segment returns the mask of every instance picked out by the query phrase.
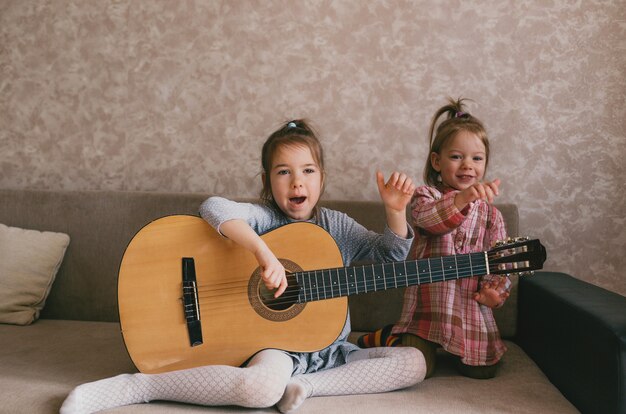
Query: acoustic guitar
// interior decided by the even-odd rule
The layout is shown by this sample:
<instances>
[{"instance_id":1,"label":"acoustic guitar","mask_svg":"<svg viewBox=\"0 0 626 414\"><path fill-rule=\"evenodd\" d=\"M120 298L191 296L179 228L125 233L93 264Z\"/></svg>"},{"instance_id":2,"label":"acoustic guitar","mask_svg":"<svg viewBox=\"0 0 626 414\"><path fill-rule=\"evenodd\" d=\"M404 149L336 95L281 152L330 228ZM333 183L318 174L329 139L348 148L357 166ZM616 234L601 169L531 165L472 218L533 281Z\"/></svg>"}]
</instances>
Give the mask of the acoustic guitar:
<instances>
[{"instance_id":1,"label":"acoustic guitar","mask_svg":"<svg viewBox=\"0 0 626 414\"><path fill-rule=\"evenodd\" d=\"M142 373L156 373L184 369L204 365L224 365L239 366L261 349L272 348L301 352L312 352L325 348L338 338L346 321L348 309L347 297L351 295L488 274L500 274L526 272L541 268L546 256L545 250L538 240L517 239L484 252L398 262L344 267L339 249L333 238L322 227L309 223L294 223L276 229L261 236L288 271L288 289L276 300L262 282L257 262L251 253L219 234L204 220L196 216L175 215L158 219L143 227L131 240L121 261L118 282L119 317L124 341L132 361Z\"/></svg>"}]
</instances>

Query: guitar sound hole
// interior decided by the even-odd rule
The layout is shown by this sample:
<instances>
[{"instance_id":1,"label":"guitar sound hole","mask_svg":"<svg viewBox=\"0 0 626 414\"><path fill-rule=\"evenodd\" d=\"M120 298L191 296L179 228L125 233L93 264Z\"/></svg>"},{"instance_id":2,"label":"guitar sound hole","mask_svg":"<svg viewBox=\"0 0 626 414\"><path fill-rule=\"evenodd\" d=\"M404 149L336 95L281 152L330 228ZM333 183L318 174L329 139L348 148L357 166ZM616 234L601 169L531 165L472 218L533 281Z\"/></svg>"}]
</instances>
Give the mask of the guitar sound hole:
<instances>
[{"instance_id":1,"label":"guitar sound hole","mask_svg":"<svg viewBox=\"0 0 626 414\"><path fill-rule=\"evenodd\" d=\"M259 288L259 296L264 305L273 310L278 311L283 311L294 305L298 297L299 287L294 276L290 275L287 275L288 287L282 295L274 299L275 290L268 290L262 282Z\"/></svg>"},{"instance_id":2,"label":"guitar sound hole","mask_svg":"<svg viewBox=\"0 0 626 414\"><path fill-rule=\"evenodd\" d=\"M257 268L250 278L248 286L248 297L251 306L257 314L266 319L275 322L286 321L292 319L302 312L305 307L305 303L297 303L299 288L296 278L291 273L303 271L298 265L286 259L279 259L288 273L287 276L288 286L285 292L277 298L274 298L274 291L271 291L266 288L260 276L260 268Z\"/></svg>"}]
</instances>

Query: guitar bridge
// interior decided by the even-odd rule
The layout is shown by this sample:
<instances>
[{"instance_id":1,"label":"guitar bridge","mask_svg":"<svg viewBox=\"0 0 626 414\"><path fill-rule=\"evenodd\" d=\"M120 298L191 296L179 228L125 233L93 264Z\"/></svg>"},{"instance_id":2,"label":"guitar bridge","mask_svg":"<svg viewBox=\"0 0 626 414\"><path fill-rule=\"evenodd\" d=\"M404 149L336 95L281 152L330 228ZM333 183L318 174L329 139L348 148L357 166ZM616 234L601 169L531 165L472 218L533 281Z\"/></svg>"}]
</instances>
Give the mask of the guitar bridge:
<instances>
[{"instance_id":1,"label":"guitar bridge","mask_svg":"<svg viewBox=\"0 0 626 414\"><path fill-rule=\"evenodd\" d=\"M183 308L186 321L190 344L191 347L197 346L203 343L198 295L196 283L195 263L193 258L182 258L182 278L183 300Z\"/></svg>"}]
</instances>

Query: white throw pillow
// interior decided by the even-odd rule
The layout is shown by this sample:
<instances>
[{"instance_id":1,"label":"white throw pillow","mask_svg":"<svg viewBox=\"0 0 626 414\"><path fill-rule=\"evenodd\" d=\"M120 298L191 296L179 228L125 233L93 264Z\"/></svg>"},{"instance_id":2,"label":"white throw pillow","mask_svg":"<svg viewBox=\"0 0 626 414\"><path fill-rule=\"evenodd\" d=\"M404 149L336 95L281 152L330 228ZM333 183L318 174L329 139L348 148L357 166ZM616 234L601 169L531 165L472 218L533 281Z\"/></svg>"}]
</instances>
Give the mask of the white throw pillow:
<instances>
[{"instance_id":1,"label":"white throw pillow","mask_svg":"<svg viewBox=\"0 0 626 414\"><path fill-rule=\"evenodd\" d=\"M69 235L62 233L22 229L15 227L10 227L0 223L0 323L7 323L21 325L27 325L35 321L44 305L70 240Z\"/></svg>"}]
</instances>

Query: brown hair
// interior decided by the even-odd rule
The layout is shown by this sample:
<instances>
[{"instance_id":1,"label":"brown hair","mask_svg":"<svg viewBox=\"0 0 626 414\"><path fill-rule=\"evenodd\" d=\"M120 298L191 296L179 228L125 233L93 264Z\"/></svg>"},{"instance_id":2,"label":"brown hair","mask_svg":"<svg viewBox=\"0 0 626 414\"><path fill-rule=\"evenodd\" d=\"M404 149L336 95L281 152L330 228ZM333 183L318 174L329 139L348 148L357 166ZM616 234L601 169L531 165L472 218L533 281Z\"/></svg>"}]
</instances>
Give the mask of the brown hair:
<instances>
[{"instance_id":1,"label":"brown hair","mask_svg":"<svg viewBox=\"0 0 626 414\"><path fill-rule=\"evenodd\" d=\"M323 179L325 174L324 165L323 150L315 132L306 120L300 119L286 122L277 130L268 137L263 146L262 151L262 171L264 175L263 184L263 188L260 194L261 201L267 205L278 208L273 197L271 185L270 174L274 155L278 149L283 146L304 146L308 148L319 168ZM317 212L317 205L314 211Z\"/></svg>"},{"instance_id":2,"label":"brown hair","mask_svg":"<svg viewBox=\"0 0 626 414\"><path fill-rule=\"evenodd\" d=\"M438 187L442 183L438 182L439 173L433 167L431 163L431 153L441 154L442 149L455 137L458 132L465 131L475 134L484 144L486 153L485 162L485 171L486 171L489 155L489 140L484 126L480 120L474 117L466 111L464 103L467 99L461 98L455 100L448 98L448 104L440 108L435 114L431 122L429 134L430 146L424 170L424 180L427 185ZM440 117L447 113L446 119L438 125L435 132L435 127Z\"/></svg>"}]
</instances>

